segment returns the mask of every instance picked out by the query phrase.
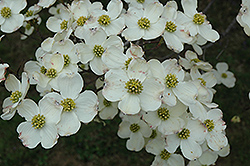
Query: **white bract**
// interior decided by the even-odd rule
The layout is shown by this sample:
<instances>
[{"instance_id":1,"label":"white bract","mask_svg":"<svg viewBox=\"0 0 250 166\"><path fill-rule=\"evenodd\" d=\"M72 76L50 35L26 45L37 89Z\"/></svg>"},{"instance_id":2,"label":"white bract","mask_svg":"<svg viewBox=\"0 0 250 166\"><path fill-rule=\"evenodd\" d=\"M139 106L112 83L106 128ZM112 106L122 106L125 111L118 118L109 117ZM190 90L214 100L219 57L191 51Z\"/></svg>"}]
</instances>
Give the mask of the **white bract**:
<instances>
[{"instance_id":1,"label":"white bract","mask_svg":"<svg viewBox=\"0 0 250 166\"><path fill-rule=\"evenodd\" d=\"M99 91L98 93L99 109L99 116L100 118L105 120L108 119L112 119L117 115L118 111L118 103L116 102L111 102L104 98L102 94L102 91Z\"/></svg>"},{"instance_id":2,"label":"white bract","mask_svg":"<svg viewBox=\"0 0 250 166\"><path fill-rule=\"evenodd\" d=\"M0 82L4 81L5 79L6 69L10 66L6 63L2 64L0 64Z\"/></svg>"},{"instance_id":3,"label":"white bract","mask_svg":"<svg viewBox=\"0 0 250 166\"><path fill-rule=\"evenodd\" d=\"M240 25L244 28L244 32L249 36L250 36L250 14L249 10L250 8L250 4L249 0L243 0L242 3L242 5L240 6L242 6L236 18L236 19Z\"/></svg>"},{"instance_id":4,"label":"white bract","mask_svg":"<svg viewBox=\"0 0 250 166\"><path fill-rule=\"evenodd\" d=\"M160 2L157 0L125 0L126 3L128 3L129 7L135 7L141 9L141 8L145 8L148 4L156 2Z\"/></svg>"},{"instance_id":5,"label":"white bract","mask_svg":"<svg viewBox=\"0 0 250 166\"><path fill-rule=\"evenodd\" d=\"M39 0L38 5L44 8L47 8L54 4L56 1L57 0Z\"/></svg>"}]
</instances>

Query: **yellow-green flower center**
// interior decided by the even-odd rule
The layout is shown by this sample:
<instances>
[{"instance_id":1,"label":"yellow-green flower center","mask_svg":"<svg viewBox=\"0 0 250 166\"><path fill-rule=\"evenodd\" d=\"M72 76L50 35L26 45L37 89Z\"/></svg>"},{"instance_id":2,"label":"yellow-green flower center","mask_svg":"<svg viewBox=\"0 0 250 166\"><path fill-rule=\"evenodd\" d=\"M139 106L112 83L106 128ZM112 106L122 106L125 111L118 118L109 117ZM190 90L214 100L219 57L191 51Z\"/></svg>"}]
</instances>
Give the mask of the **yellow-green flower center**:
<instances>
[{"instance_id":1,"label":"yellow-green flower center","mask_svg":"<svg viewBox=\"0 0 250 166\"><path fill-rule=\"evenodd\" d=\"M151 136L148 138L152 139L156 138L157 134L156 130L152 130Z\"/></svg>"},{"instance_id":2,"label":"yellow-green flower center","mask_svg":"<svg viewBox=\"0 0 250 166\"><path fill-rule=\"evenodd\" d=\"M146 1L144 0L137 0L138 3L144 3Z\"/></svg>"},{"instance_id":3,"label":"yellow-green flower center","mask_svg":"<svg viewBox=\"0 0 250 166\"><path fill-rule=\"evenodd\" d=\"M55 69L51 68L47 70L45 74L47 77L51 78L55 78L57 75L57 71Z\"/></svg>"},{"instance_id":4,"label":"yellow-green flower center","mask_svg":"<svg viewBox=\"0 0 250 166\"><path fill-rule=\"evenodd\" d=\"M43 65L40 69L40 71L42 74L46 74L47 70Z\"/></svg>"},{"instance_id":5,"label":"yellow-green flower center","mask_svg":"<svg viewBox=\"0 0 250 166\"><path fill-rule=\"evenodd\" d=\"M60 8L56 10L56 13L58 14L62 13L60 11Z\"/></svg>"},{"instance_id":6,"label":"yellow-green flower center","mask_svg":"<svg viewBox=\"0 0 250 166\"><path fill-rule=\"evenodd\" d=\"M30 30L31 26L30 22L29 24L28 22L25 27L27 30Z\"/></svg>"},{"instance_id":7,"label":"yellow-green flower center","mask_svg":"<svg viewBox=\"0 0 250 166\"><path fill-rule=\"evenodd\" d=\"M147 30L150 26L150 20L145 17L140 19L139 19L137 23L138 23L138 26L142 29L143 29Z\"/></svg>"},{"instance_id":8,"label":"yellow-green flower center","mask_svg":"<svg viewBox=\"0 0 250 166\"><path fill-rule=\"evenodd\" d=\"M64 67L67 67L70 63L70 57L67 55L63 55L64 59Z\"/></svg>"},{"instance_id":9,"label":"yellow-green flower center","mask_svg":"<svg viewBox=\"0 0 250 166\"><path fill-rule=\"evenodd\" d=\"M69 112L73 110L73 109L77 107L74 105L76 105L74 101L70 98L67 98L61 101L61 105L63 106L63 111Z\"/></svg>"},{"instance_id":10,"label":"yellow-green flower center","mask_svg":"<svg viewBox=\"0 0 250 166\"><path fill-rule=\"evenodd\" d=\"M67 28L68 21L64 20L63 20L60 25L60 27L62 30L66 30Z\"/></svg>"},{"instance_id":11,"label":"yellow-green flower center","mask_svg":"<svg viewBox=\"0 0 250 166\"><path fill-rule=\"evenodd\" d=\"M99 17L98 22L100 25L105 26L109 25L111 23L110 19L112 19L107 15L103 15Z\"/></svg>"},{"instance_id":12,"label":"yellow-green flower center","mask_svg":"<svg viewBox=\"0 0 250 166\"><path fill-rule=\"evenodd\" d=\"M160 155L161 159L166 160L168 160L170 158L171 154L165 149L162 151L161 151Z\"/></svg>"},{"instance_id":13,"label":"yellow-green flower center","mask_svg":"<svg viewBox=\"0 0 250 166\"><path fill-rule=\"evenodd\" d=\"M9 18L11 15L11 9L8 7L3 7L1 10L1 16L4 18Z\"/></svg>"},{"instance_id":14,"label":"yellow-green flower center","mask_svg":"<svg viewBox=\"0 0 250 166\"><path fill-rule=\"evenodd\" d=\"M195 59L191 59L191 62L196 62L194 63L202 62L197 58L193 58Z\"/></svg>"},{"instance_id":15,"label":"yellow-green flower center","mask_svg":"<svg viewBox=\"0 0 250 166\"><path fill-rule=\"evenodd\" d=\"M213 120L208 119L204 121L204 123L210 133L214 128L214 124Z\"/></svg>"},{"instance_id":16,"label":"yellow-green flower center","mask_svg":"<svg viewBox=\"0 0 250 166\"><path fill-rule=\"evenodd\" d=\"M135 124L131 124L130 126L130 130L134 133L137 132L140 128L140 126L139 125L134 123Z\"/></svg>"},{"instance_id":17,"label":"yellow-green flower center","mask_svg":"<svg viewBox=\"0 0 250 166\"><path fill-rule=\"evenodd\" d=\"M172 21L167 21L165 26L165 30L169 32L175 32L177 27Z\"/></svg>"},{"instance_id":18,"label":"yellow-green flower center","mask_svg":"<svg viewBox=\"0 0 250 166\"><path fill-rule=\"evenodd\" d=\"M200 80L202 85L206 86L206 81L202 78L198 78L198 80Z\"/></svg>"},{"instance_id":19,"label":"yellow-green flower center","mask_svg":"<svg viewBox=\"0 0 250 166\"><path fill-rule=\"evenodd\" d=\"M178 137L182 139L188 139L186 138L190 137L190 130L189 130L185 128L180 132L178 133Z\"/></svg>"},{"instance_id":20,"label":"yellow-green flower center","mask_svg":"<svg viewBox=\"0 0 250 166\"><path fill-rule=\"evenodd\" d=\"M168 108L166 108L162 107L164 108L159 108L157 111L158 116L161 120L165 121L165 120L169 119L170 115L169 112L170 111L166 109Z\"/></svg>"},{"instance_id":21,"label":"yellow-green flower center","mask_svg":"<svg viewBox=\"0 0 250 166\"><path fill-rule=\"evenodd\" d=\"M133 58L132 57L130 58L129 59L125 61L125 65L126 69L127 70L130 63Z\"/></svg>"},{"instance_id":22,"label":"yellow-green flower center","mask_svg":"<svg viewBox=\"0 0 250 166\"><path fill-rule=\"evenodd\" d=\"M78 18L77 23L78 26L83 26L88 19L87 17L82 16Z\"/></svg>"},{"instance_id":23,"label":"yellow-green flower center","mask_svg":"<svg viewBox=\"0 0 250 166\"><path fill-rule=\"evenodd\" d=\"M15 91L14 93L13 91L10 97L12 97L9 99L13 102L11 103L15 103L18 102L22 95L23 94L19 91Z\"/></svg>"},{"instance_id":24,"label":"yellow-green flower center","mask_svg":"<svg viewBox=\"0 0 250 166\"><path fill-rule=\"evenodd\" d=\"M132 78L134 79L131 79L125 83L125 88L129 90L126 91L133 94L140 94L142 92L143 88L143 86L140 80L138 79Z\"/></svg>"},{"instance_id":25,"label":"yellow-green flower center","mask_svg":"<svg viewBox=\"0 0 250 166\"><path fill-rule=\"evenodd\" d=\"M87 64L79 64L79 66L81 69L85 69L86 65Z\"/></svg>"},{"instance_id":26,"label":"yellow-green flower center","mask_svg":"<svg viewBox=\"0 0 250 166\"><path fill-rule=\"evenodd\" d=\"M196 24L201 25L204 23L205 19L205 15L203 15L199 13L198 13L196 14L195 14L193 18L193 22Z\"/></svg>"},{"instance_id":27,"label":"yellow-green flower center","mask_svg":"<svg viewBox=\"0 0 250 166\"><path fill-rule=\"evenodd\" d=\"M167 75L165 78L166 82L166 86L169 88L175 88L178 84L179 83L178 79L177 79L175 74L170 74L172 73L168 74Z\"/></svg>"},{"instance_id":28,"label":"yellow-green flower center","mask_svg":"<svg viewBox=\"0 0 250 166\"><path fill-rule=\"evenodd\" d=\"M37 114L39 115L35 115L32 119L32 124L31 122L32 126L33 127L36 129L41 129L45 124L45 117L43 115Z\"/></svg>"},{"instance_id":29,"label":"yellow-green flower center","mask_svg":"<svg viewBox=\"0 0 250 166\"><path fill-rule=\"evenodd\" d=\"M227 74L226 73L222 73L221 76L223 78L227 78Z\"/></svg>"},{"instance_id":30,"label":"yellow-green flower center","mask_svg":"<svg viewBox=\"0 0 250 166\"><path fill-rule=\"evenodd\" d=\"M105 99L103 101L104 106L107 107L111 106L111 102Z\"/></svg>"},{"instance_id":31,"label":"yellow-green flower center","mask_svg":"<svg viewBox=\"0 0 250 166\"><path fill-rule=\"evenodd\" d=\"M33 11L32 10L28 10L25 14L26 17L31 17L33 15Z\"/></svg>"},{"instance_id":32,"label":"yellow-green flower center","mask_svg":"<svg viewBox=\"0 0 250 166\"><path fill-rule=\"evenodd\" d=\"M101 57L105 50L104 49L101 45L95 45L93 51L93 53L96 55L94 56Z\"/></svg>"}]
</instances>

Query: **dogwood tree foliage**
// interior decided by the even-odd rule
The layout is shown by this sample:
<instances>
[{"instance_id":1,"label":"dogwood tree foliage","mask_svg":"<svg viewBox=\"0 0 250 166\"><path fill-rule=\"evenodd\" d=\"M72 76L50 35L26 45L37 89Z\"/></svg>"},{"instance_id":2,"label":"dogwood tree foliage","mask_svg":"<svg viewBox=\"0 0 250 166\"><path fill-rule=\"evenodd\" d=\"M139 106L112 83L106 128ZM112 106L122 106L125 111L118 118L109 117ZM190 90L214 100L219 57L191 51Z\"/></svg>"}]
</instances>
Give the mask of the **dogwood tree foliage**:
<instances>
[{"instance_id":1,"label":"dogwood tree foliage","mask_svg":"<svg viewBox=\"0 0 250 166\"><path fill-rule=\"evenodd\" d=\"M1 119L10 120L16 113L25 119L17 128L18 137L27 148L35 148L40 142L42 147L48 149L55 146L60 136L69 136L77 133L82 123L89 123L98 116L103 120L112 119L118 114L122 121L117 132L119 137L127 140L126 146L128 150L139 151L145 148L147 152L156 156L151 165L156 166L168 165L179 166L185 165L184 160L190 160L189 165L209 165L214 164L219 156L225 157L229 152L229 146L225 131L227 125L223 120L223 113L219 108L219 104L212 102L216 91L212 88L217 84L223 84L229 88L234 86L236 80L233 73L228 70L228 65L224 62L218 63L214 69L211 64L200 59L202 52L201 46L209 42L216 42L220 37L219 33L214 29L204 13L197 11L198 0L181 0L182 11L174 0L164 4L157 0L110 0L107 6L103 6L101 2L91 2L87 0L76 0L64 2L53 0L39 0L34 6L27 6L26 0L0 0L0 24L2 32L7 33L18 32L22 26L26 31L21 35L21 39L29 40L29 36L42 21L46 22L46 28L55 34L47 37L38 47L35 53L34 60L30 60L25 63L22 75L21 82L12 74L6 74L7 69L12 67L6 63L0 64L0 81L4 81L5 88L11 93L3 102ZM191 45L195 51L186 50L185 56L176 58L164 58L168 55L161 55L162 59L148 59L144 51L146 43L158 38L166 44L166 48L178 53L184 51L184 45ZM250 1L244 0L236 20L244 27L244 31L249 35L250 18L248 12ZM91 90L85 90L85 71L93 72L96 76L95 88ZM35 86L41 97L38 104L26 96L30 85ZM41 20L40 13L46 7L51 15L47 20Z\"/></svg>"}]
</instances>

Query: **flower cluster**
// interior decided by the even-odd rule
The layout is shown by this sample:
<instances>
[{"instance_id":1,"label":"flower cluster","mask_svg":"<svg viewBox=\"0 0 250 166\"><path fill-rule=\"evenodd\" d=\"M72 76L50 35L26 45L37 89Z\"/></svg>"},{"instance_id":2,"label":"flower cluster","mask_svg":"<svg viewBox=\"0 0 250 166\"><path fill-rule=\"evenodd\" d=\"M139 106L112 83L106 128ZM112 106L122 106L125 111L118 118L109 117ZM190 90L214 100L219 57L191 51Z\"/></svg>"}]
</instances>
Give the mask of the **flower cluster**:
<instances>
[{"instance_id":1,"label":"flower cluster","mask_svg":"<svg viewBox=\"0 0 250 166\"><path fill-rule=\"evenodd\" d=\"M113 119L118 113L122 120L117 134L121 138L128 138L126 145L127 149L133 151L139 151L145 148L147 152L156 155L152 165L173 165L180 166L184 165L184 159L190 160L189 164L211 165L216 162L218 155L224 157L229 153L229 145L225 133L226 125L222 119L223 113L213 101L215 91L212 87L221 83L230 88L234 86L236 80L233 73L228 70L228 65L224 62L217 63L215 70L210 63L201 60L198 55L203 54L200 46L210 42L216 42L220 37L218 32L213 29L205 14L197 11L197 0L181 0L183 11L178 10L176 1L169 1L164 5L156 0L126 0L128 10L123 9L123 2L119 0L111 0L105 10L100 2L92 3L88 0L73 0L71 4L61 3L51 7L57 0L41 0L36 4L28 9L25 15L19 14L27 5L26 0L8 1L2 0L0 4L1 12L0 23L2 32L10 33L23 26L26 34L21 39L27 38L40 23L41 19L39 13L42 9L50 7L49 11L52 15L46 22L46 27L56 35L45 39L35 53L35 59L25 62L21 83L12 73L8 75L5 86L12 95L4 100L2 119L9 120L15 115L16 110L26 121L18 125L17 131L22 142L27 148L34 148L40 143L46 149L51 148L56 144L59 136L69 136L77 133L83 123L89 123L98 115L102 120ZM161 62L157 59L147 59L142 45L138 44L143 40L150 40L163 38L167 47L174 52L179 53L184 50L184 43L192 46L195 52L187 49L184 57L166 59ZM95 83L97 87L92 90L85 90L83 78L85 72L91 72L97 76ZM42 97L37 104L31 99L25 98L30 85L34 85ZM5 79L5 74L9 64L0 64L1 81ZM236 17L243 21L243 17Z\"/></svg>"}]
</instances>

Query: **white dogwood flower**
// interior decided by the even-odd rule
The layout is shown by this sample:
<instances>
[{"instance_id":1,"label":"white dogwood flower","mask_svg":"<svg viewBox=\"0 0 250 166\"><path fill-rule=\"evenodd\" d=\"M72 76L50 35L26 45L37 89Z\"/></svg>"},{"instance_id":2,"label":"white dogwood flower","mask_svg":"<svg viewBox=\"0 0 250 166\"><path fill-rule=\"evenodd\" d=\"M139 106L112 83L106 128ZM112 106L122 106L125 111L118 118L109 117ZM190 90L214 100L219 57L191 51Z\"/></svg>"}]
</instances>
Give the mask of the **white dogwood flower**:
<instances>
[{"instance_id":1,"label":"white dogwood flower","mask_svg":"<svg viewBox=\"0 0 250 166\"><path fill-rule=\"evenodd\" d=\"M59 137L57 133L56 122L57 124L60 119L60 115L61 109L57 109L49 110L46 101L44 104L43 100L44 99L40 100L38 105L33 101L29 99L26 99L22 104L20 108L19 108L23 115L26 120L26 122L21 122L17 128L17 131L22 142L24 146L29 148L32 149L36 147L40 142L42 146L42 147L46 149L52 148L57 142L57 140Z\"/></svg>"},{"instance_id":2,"label":"white dogwood flower","mask_svg":"<svg viewBox=\"0 0 250 166\"><path fill-rule=\"evenodd\" d=\"M129 116L125 115L122 122L120 123L118 133L117 133L120 138L129 138L129 140L127 140L126 145L127 149L133 151L139 151L144 147L145 143L144 137L150 137L151 133L152 132L147 124L142 120L140 120L141 115L139 114L131 116Z\"/></svg>"},{"instance_id":3,"label":"white dogwood flower","mask_svg":"<svg viewBox=\"0 0 250 166\"><path fill-rule=\"evenodd\" d=\"M207 112L207 116L203 119L202 120L203 123L206 127L207 131L206 140L209 148L210 148L215 151L219 151L220 150L228 145L228 140L224 133L222 132L224 131L226 127L225 123L222 119L222 115L223 115L222 111L219 109L212 109Z\"/></svg>"},{"instance_id":4,"label":"white dogwood flower","mask_svg":"<svg viewBox=\"0 0 250 166\"><path fill-rule=\"evenodd\" d=\"M20 15L19 12L25 8L27 4L26 0L18 0L14 1L6 0L1 0L0 3L0 19L1 31L7 33L11 33L15 31L21 27L23 25L24 17L21 13Z\"/></svg>"},{"instance_id":5,"label":"white dogwood flower","mask_svg":"<svg viewBox=\"0 0 250 166\"><path fill-rule=\"evenodd\" d=\"M20 82L13 74L9 74L9 75L5 82L5 86L8 91L12 93L11 94L9 98L8 96L3 102L3 113L0 117L4 120L10 120L15 114L16 110L18 110L18 113L22 116L22 114L18 109L18 108L20 104L24 99L26 95L29 88L29 80L27 74L28 73L23 72L22 75L22 81Z\"/></svg>"},{"instance_id":6,"label":"white dogwood flower","mask_svg":"<svg viewBox=\"0 0 250 166\"><path fill-rule=\"evenodd\" d=\"M146 40L154 39L160 36L163 32L165 27L165 23L164 19L159 18L163 11L163 7L161 3L160 3L154 2L156 3L149 3L145 8L139 9L135 7L130 7L125 15L124 14L125 19L125 23L127 27L122 33L122 36L124 36L126 40L133 41L138 40L142 38Z\"/></svg>"},{"instance_id":7,"label":"white dogwood flower","mask_svg":"<svg viewBox=\"0 0 250 166\"><path fill-rule=\"evenodd\" d=\"M148 142L148 144L146 146L146 150L148 153L152 153L152 154L156 155L154 160L151 166L168 166L172 165L177 166L184 166L184 159L180 154L176 154L168 152L165 148L166 144L165 139L160 137Z\"/></svg>"},{"instance_id":8,"label":"white dogwood flower","mask_svg":"<svg viewBox=\"0 0 250 166\"><path fill-rule=\"evenodd\" d=\"M206 20L206 16L202 13L198 13L196 9L197 9L197 0L182 0L181 3L184 10L185 15L183 14L182 13L183 21L185 18L186 22L184 23L185 29L185 31L189 31L190 35L193 36L199 34L207 40L211 42L214 42L218 40L220 36L219 35L217 31L213 30L211 24Z\"/></svg>"},{"instance_id":9,"label":"white dogwood flower","mask_svg":"<svg viewBox=\"0 0 250 166\"><path fill-rule=\"evenodd\" d=\"M112 69L108 71L105 75L104 85L103 90L103 96L108 100L114 102L119 100L118 107L123 113L128 114L136 114L142 109L146 111L154 111L160 107L161 103L161 95L164 89L164 85L158 80L154 78L147 78L148 72L149 67L145 60L141 59L136 59L132 61L127 70L117 69Z\"/></svg>"},{"instance_id":10,"label":"white dogwood flower","mask_svg":"<svg viewBox=\"0 0 250 166\"><path fill-rule=\"evenodd\" d=\"M229 71L228 70L228 64L224 62L220 62L216 64L216 69L218 70L213 70L214 73L217 80L217 84L221 84L221 83L225 85L226 87L231 88L235 86L236 78L235 78L233 73Z\"/></svg>"},{"instance_id":11,"label":"white dogwood flower","mask_svg":"<svg viewBox=\"0 0 250 166\"><path fill-rule=\"evenodd\" d=\"M93 120L93 119L97 114L97 109L98 101L97 97L93 91L87 90L81 93L83 86L83 82L82 78L79 73L64 73L59 76L58 81L58 86L60 91L60 95L57 93L52 92L44 96L48 105L56 106L62 108L61 119L56 125L58 130L59 135L64 136L68 136L76 133L80 129L81 123L79 122L88 123Z\"/></svg>"},{"instance_id":12,"label":"white dogwood flower","mask_svg":"<svg viewBox=\"0 0 250 166\"><path fill-rule=\"evenodd\" d=\"M162 99L164 103L170 105L168 106L173 106L175 105L177 100L175 99L177 98L184 104L188 106L188 105L196 103L195 102L195 98L197 95L197 91L196 87L191 83L193 82L185 82L184 79L185 74L183 69L179 66L177 64L177 60L175 59L168 59L161 63L157 60L152 58L149 62L150 66L150 69L154 77L159 78L161 82L165 84L165 88Z\"/></svg>"},{"instance_id":13,"label":"white dogwood flower","mask_svg":"<svg viewBox=\"0 0 250 166\"><path fill-rule=\"evenodd\" d=\"M143 118L149 125L150 123L151 128L156 129L154 128L158 127L158 129L163 135L167 135L172 134L177 132L183 127L185 123L180 117L187 109L187 106L186 106L179 101L177 101L177 104L173 107L169 107L169 106L165 104L161 104L163 105L155 111L149 112L144 112L143 114Z\"/></svg>"},{"instance_id":14,"label":"white dogwood flower","mask_svg":"<svg viewBox=\"0 0 250 166\"><path fill-rule=\"evenodd\" d=\"M182 26L183 20L179 19L177 9L177 3L174 1L170 1L164 6L164 10L162 16L161 14L161 18L164 18L166 22L165 26L165 30L161 37L163 37L168 48L178 53L179 51L180 53L183 49L184 48L183 43L187 43L191 42L193 38L187 33L184 30L184 26Z\"/></svg>"},{"instance_id":15,"label":"white dogwood flower","mask_svg":"<svg viewBox=\"0 0 250 166\"><path fill-rule=\"evenodd\" d=\"M202 151L201 147L198 142L200 142L204 141L207 131L206 132L205 128L200 121L196 120L187 119L187 123L177 134L167 135L166 138L166 148L170 153L174 153L179 146L184 157L190 160L194 160L200 157L202 153Z\"/></svg>"},{"instance_id":16,"label":"white dogwood flower","mask_svg":"<svg viewBox=\"0 0 250 166\"><path fill-rule=\"evenodd\" d=\"M125 20L122 16L121 18L121 13L123 6L123 2L120 0L110 0L110 1L107 6L107 11L97 9L92 11L92 13L96 20L96 22L89 26L92 26L92 28L96 27L100 27L101 28L105 31L108 36L112 35L116 35L121 33L121 32L125 26Z\"/></svg>"}]
</instances>

